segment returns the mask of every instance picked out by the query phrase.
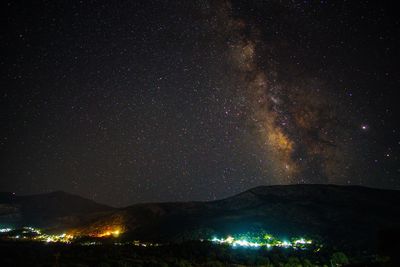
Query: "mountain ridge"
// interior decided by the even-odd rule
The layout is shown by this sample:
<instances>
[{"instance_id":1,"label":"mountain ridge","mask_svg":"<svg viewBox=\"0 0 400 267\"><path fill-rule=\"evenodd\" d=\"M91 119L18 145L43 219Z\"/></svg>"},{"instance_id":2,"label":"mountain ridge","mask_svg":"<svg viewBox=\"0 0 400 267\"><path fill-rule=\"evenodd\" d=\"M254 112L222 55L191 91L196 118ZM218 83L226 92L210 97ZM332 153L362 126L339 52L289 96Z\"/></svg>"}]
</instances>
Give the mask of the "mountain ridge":
<instances>
[{"instance_id":1,"label":"mountain ridge","mask_svg":"<svg viewBox=\"0 0 400 267\"><path fill-rule=\"evenodd\" d=\"M85 209L79 209L80 213L73 209L67 210L60 215L56 213L46 217L38 223L44 226L62 231L70 230L79 235L97 235L111 229L120 229L124 234L124 238L132 240L178 241L192 239L206 239L214 235L223 236L238 233L265 230L275 235L296 236L306 235L321 238L326 242L363 247L374 244L379 237L381 232L390 229L400 229L400 204L400 191L370 188L361 186L329 185L299 185L259 186L220 200L209 201L140 203L121 208L113 208L88 204ZM45 197L33 197L36 199L47 200L45 205L49 205L49 195ZM54 211L61 202L55 201L49 211ZM33 205L34 212L38 211L44 205ZM79 206L82 198L78 197L74 203ZM64 193L57 193L52 196L64 197ZM23 211L29 210L32 205L28 205Z\"/></svg>"},{"instance_id":2,"label":"mountain ridge","mask_svg":"<svg viewBox=\"0 0 400 267\"><path fill-rule=\"evenodd\" d=\"M80 196L62 191L54 191L49 193L26 195L17 195L13 193L3 192L0 195L0 222L3 224L7 224L19 226L30 225L36 225L42 227L49 226L60 217L73 216L104 211L108 211L114 209L114 208L91 200Z\"/></svg>"},{"instance_id":3,"label":"mountain ridge","mask_svg":"<svg viewBox=\"0 0 400 267\"><path fill-rule=\"evenodd\" d=\"M325 187L355 189L374 191L376 192L378 191L393 192L400 192L400 190L394 189L390 189L380 188L358 185L351 185L329 184L321 184L317 183L315 184L296 184L274 185L260 185L232 195L220 199L212 200L178 201L164 201L160 202L154 201L134 203L119 207L115 207L111 205L98 202L82 196L78 194L72 193L62 190L57 190L44 193L26 194L22 194L22 195L7 191L0 192L0 201L7 197L27 197L44 196L63 195L68 196L72 196L91 201L100 205L106 206L110 208L119 209L123 209L138 205L161 204L161 203L166 204L193 203L207 203L216 202L236 197L247 192L253 193L258 190L265 189L287 189L293 187L299 188L302 187L306 188L309 187L319 187L323 188Z\"/></svg>"}]
</instances>

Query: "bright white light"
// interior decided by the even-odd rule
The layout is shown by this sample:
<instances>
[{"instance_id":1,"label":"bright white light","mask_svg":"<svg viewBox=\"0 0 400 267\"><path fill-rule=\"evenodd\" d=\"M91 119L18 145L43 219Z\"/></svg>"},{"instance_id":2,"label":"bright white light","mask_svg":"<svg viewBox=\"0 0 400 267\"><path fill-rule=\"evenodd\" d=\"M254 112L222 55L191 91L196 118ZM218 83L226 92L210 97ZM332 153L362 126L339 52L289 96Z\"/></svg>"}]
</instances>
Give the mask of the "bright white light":
<instances>
[{"instance_id":1,"label":"bright white light","mask_svg":"<svg viewBox=\"0 0 400 267\"><path fill-rule=\"evenodd\" d=\"M269 235L264 235L264 239L274 239L273 243L269 242L261 243L254 242L243 239L235 240L235 238L231 236L229 236L225 239L220 239L216 237L212 237L211 241L220 244L228 244L232 246L233 247L246 247L244 248L251 247L265 247L269 248L274 247L278 247L287 248L292 247L296 249L300 247L303 249L305 249L307 245L312 244L312 242L313 241L302 238L297 239L290 242L286 240L278 240Z\"/></svg>"},{"instance_id":2,"label":"bright white light","mask_svg":"<svg viewBox=\"0 0 400 267\"><path fill-rule=\"evenodd\" d=\"M222 240L217 238L218 237L213 237L211 241L214 242L218 243L222 243L223 241Z\"/></svg>"},{"instance_id":3,"label":"bright white light","mask_svg":"<svg viewBox=\"0 0 400 267\"><path fill-rule=\"evenodd\" d=\"M249 246L249 242L245 240L239 240L234 242L236 243L234 244L237 244L241 246L245 246L245 247Z\"/></svg>"},{"instance_id":4,"label":"bright white light","mask_svg":"<svg viewBox=\"0 0 400 267\"><path fill-rule=\"evenodd\" d=\"M284 241L281 243L282 247L285 247L286 248L291 246L291 242L290 244L288 241Z\"/></svg>"},{"instance_id":5,"label":"bright white light","mask_svg":"<svg viewBox=\"0 0 400 267\"><path fill-rule=\"evenodd\" d=\"M228 236L225 241L230 244L234 242L234 238L232 236Z\"/></svg>"},{"instance_id":6,"label":"bright white light","mask_svg":"<svg viewBox=\"0 0 400 267\"><path fill-rule=\"evenodd\" d=\"M310 244L313 242L310 240L306 240L303 238L300 239L296 240L295 239L294 244L298 245L296 244Z\"/></svg>"},{"instance_id":7,"label":"bright white light","mask_svg":"<svg viewBox=\"0 0 400 267\"><path fill-rule=\"evenodd\" d=\"M225 243L230 245L234 247L240 246L245 247L257 247L261 246L260 244L252 242L250 242L246 240L236 240L231 236L229 236L225 239L219 239L215 237L212 238L211 241L214 242L222 244Z\"/></svg>"},{"instance_id":8,"label":"bright white light","mask_svg":"<svg viewBox=\"0 0 400 267\"><path fill-rule=\"evenodd\" d=\"M304 239L302 238L298 240L294 240L296 241L293 243L298 244L305 244L306 243Z\"/></svg>"}]
</instances>

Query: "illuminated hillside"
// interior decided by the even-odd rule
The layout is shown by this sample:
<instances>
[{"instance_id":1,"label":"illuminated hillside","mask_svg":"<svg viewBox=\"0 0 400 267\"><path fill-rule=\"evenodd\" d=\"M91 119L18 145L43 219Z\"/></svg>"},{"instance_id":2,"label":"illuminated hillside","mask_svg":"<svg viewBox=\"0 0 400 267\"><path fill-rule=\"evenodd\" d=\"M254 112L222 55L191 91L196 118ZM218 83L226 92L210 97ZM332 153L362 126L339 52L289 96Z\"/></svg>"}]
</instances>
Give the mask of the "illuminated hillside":
<instances>
[{"instance_id":1,"label":"illuminated hillside","mask_svg":"<svg viewBox=\"0 0 400 267\"><path fill-rule=\"evenodd\" d=\"M379 238L379 234L384 230L400 228L400 220L393 214L399 214L400 193L398 191L382 190L360 187L354 187L323 185L293 185L291 186L274 186L258 187L226 199L210 202L164 203L140 204L120 209L111 209L99 212L92 212L76 215L72 214L63 217L51 218L45 223L54 229L58 229L58 233L66 231L75 235L81 235L97 237L117 236L123 240L139 240L159 242L208 239L215 237L221 240L229 235L239 236L245 233L256 234L265 231L280 240L287 240L292 237L304 237L321 242L361 248L370 246Z\"/></svg>"}]
</instances>

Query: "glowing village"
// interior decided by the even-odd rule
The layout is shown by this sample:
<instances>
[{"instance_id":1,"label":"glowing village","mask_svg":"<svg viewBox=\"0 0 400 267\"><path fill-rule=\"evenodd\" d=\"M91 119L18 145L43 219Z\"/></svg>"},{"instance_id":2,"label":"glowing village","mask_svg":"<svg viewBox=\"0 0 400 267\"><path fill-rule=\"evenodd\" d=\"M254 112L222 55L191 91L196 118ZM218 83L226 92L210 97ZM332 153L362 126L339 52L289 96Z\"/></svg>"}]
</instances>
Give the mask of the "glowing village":
<instances>
[{"instance_id":1,"label":"glowing village","mask_svg":"<svg viewBox=\"0 0 400 267\"><path fill-rule=\"evenodd\" d=\"M119 238L124 233L122 228L108 228L104 231L86 235L67 233L53 234L47 233L40 229L28 226L24 227L15 229L11 228L0 228L0 239L3 240L21 242L27 242L60 243L69 244L92 245L101 245L105 241L114 241L110 244L119 245L132 245L146 247L159 246L164 244L136 240L131 242L120 242ZM302 237L286 239L282 240L277 238L272 235L263 232L256 234L251 233L234 235L229 235L224 238L212 237L208 239L200 239L201 242L212 242L212 244L229 246L233 248L254 248L252 249L263 248L269 249L276 248L280 248L300 250L313 249L319 250L321 246L314 243L313 240Z\"/></svg>"}]
</instances>

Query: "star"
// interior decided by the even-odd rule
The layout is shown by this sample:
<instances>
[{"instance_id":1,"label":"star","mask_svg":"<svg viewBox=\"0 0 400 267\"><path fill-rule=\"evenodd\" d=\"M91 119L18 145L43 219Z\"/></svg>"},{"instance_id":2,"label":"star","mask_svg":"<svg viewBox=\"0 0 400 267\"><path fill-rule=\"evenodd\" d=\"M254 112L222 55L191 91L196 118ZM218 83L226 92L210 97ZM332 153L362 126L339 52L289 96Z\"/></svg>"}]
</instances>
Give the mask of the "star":
<instances>
[{"instance_id":1,"label":"star","mask_svg":"<svg viewBox=\"0 0 400 267\"><path fill-rule=\"evenodd\" d=\"M1 34L3 55L0 64L6 71L2 78L0 148L4 156L0 187L2 191L30 194L53 190L63 190L113 205L129 205L140 202L195 200L210 200L234 194L257 185L300 183L358 184L400 189L400 181L391 175L398 172L399 144L398 100L394 88L400 87L400 81L395 75L399 61L397 27L400 21L382 1L373 4L363 1L363 7L352 1L322 1L259 1L106 1L83 5L80 0L71 0L68 5L49 5L42 1L40 12L36 13L37 3L10 1L4 19L6 26Z\"/></svg>"}]
</instances>

